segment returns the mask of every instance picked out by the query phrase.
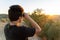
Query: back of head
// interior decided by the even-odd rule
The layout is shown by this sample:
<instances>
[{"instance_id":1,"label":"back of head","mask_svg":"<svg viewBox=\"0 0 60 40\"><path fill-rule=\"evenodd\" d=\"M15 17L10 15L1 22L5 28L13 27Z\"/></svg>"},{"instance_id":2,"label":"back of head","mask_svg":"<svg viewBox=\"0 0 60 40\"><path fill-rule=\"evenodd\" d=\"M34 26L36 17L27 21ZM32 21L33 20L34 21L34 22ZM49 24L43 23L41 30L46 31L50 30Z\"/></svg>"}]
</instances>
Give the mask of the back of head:
<instances>
[{"instance_id":1,"label":"back of head","mask_svg":"<svg viewBox=\"0 0 60 40\"><path fill-rule=\"evenodd\" d=\"M17 21L19 18L20 17L24 16L23 15L24 10L21 6L17 5L13 5L9 7L11 8L8 10L8 16L11 22L12 21Z\"/></svg>"}]
</instances>

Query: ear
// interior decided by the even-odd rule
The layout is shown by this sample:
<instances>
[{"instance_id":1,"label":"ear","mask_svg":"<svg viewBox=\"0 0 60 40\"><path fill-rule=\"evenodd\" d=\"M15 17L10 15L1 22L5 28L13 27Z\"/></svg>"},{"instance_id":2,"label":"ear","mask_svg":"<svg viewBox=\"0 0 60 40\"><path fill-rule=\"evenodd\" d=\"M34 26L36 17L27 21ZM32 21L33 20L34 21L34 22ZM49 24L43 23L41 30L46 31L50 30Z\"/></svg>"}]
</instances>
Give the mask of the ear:
<instances>
[{"instance_id":1,"label":"ear","mask_svg":"<svg viewBox=\"0 0 60 40\"><path fill-rule=\"evenodd\" d=\"M19 19L22 19L22 17L19 17Z\"/></svg>"},{"instance_id":2,"label":"ear","mask_svg":"<svg viewBox=\"0 0 60 40\"><path fill-rule=\"evenodd\" d=\"M19 17L18 21L20 22L23 21L23 17Z\"/></svg>"}]
</instances>

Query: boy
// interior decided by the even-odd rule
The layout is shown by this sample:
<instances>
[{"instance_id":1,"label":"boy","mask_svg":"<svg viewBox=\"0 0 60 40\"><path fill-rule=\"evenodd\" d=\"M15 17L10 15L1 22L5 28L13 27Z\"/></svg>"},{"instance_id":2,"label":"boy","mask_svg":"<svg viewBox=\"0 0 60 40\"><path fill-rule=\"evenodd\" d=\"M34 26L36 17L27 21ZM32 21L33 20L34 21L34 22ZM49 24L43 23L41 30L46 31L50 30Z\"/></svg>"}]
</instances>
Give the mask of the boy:
<instances>
[{"instance_id":1,"label":"boy","mask_svg":"<svg viewBox=\"0 0 60 40\"><path fill-rule=\"evenodd\" d=\"M35 34L36 34L40 33L41 29L39 25L31 18L28 14L24 13L24 10L21 6L17 5L12 5L8 11L8 18L9 16L10 23L9 23L5 26L4 31L6 39L7 40L28 40L28 37L30 37L34 35ZM23 20L24 17L26 19L31 23L32 27L32 28L25 27L24 24L22 27L20 24Z\"/></svg>"}]
</instances>

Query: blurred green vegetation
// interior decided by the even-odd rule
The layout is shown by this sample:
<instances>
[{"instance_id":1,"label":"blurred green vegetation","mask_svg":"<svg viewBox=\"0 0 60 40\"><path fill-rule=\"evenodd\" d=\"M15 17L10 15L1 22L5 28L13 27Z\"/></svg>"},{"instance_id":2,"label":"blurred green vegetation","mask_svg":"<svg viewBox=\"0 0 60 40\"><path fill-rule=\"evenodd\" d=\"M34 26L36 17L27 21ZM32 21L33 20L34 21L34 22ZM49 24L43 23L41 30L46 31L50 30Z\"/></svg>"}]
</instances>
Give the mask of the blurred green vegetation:
<instances>
[{"instance_id":1,"label":"blurred green vegetation","mask_svg":"<svg viewBox=\"0 0 60 40\"><path fill-rule=\"evenodd\" d=\"M36 9L36 10L35 9L33 13L29 16L32 17L32 19L34 19L39 25L42 28L42 30L39 36L44 40L60 40L60 19L59 19L60 18L60 15L54 15L54 16L45 15L42 13L42 9ZM29 23L29 21L25 20L25 23L28 24L28 26L31 26L31 24ZM45 39L43 39L45 37ZM59 16L57 17L57 16ZM59 20L59 21L58 21Z\"/></svg>"}]
</instances>

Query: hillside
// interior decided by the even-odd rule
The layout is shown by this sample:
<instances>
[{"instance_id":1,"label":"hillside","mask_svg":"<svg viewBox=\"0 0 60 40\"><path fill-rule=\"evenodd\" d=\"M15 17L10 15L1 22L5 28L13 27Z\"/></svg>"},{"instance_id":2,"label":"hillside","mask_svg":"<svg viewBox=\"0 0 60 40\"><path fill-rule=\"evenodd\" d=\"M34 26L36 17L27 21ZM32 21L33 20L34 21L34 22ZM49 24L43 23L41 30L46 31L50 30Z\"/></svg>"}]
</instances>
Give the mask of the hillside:
<instances>
[{"instance_id":1,"label":"hillside","mask_svg":"<svg viewBox=\"0 0 60 40\"><path fill-rule=\"evenodd\" d=\"M7 18L9 16L6 14L0 14L0 18Z\"/></svg>"},{"instance_id":2,"label":"hillside","mask_svg":"<svg viewBox=\"0 0 60 40\"><path fill-rule=\"evenodd\" d=\"M0 14L0 22L4 22L8 21L8 15L6 14Z\"/></svg>"}]
</instances>

